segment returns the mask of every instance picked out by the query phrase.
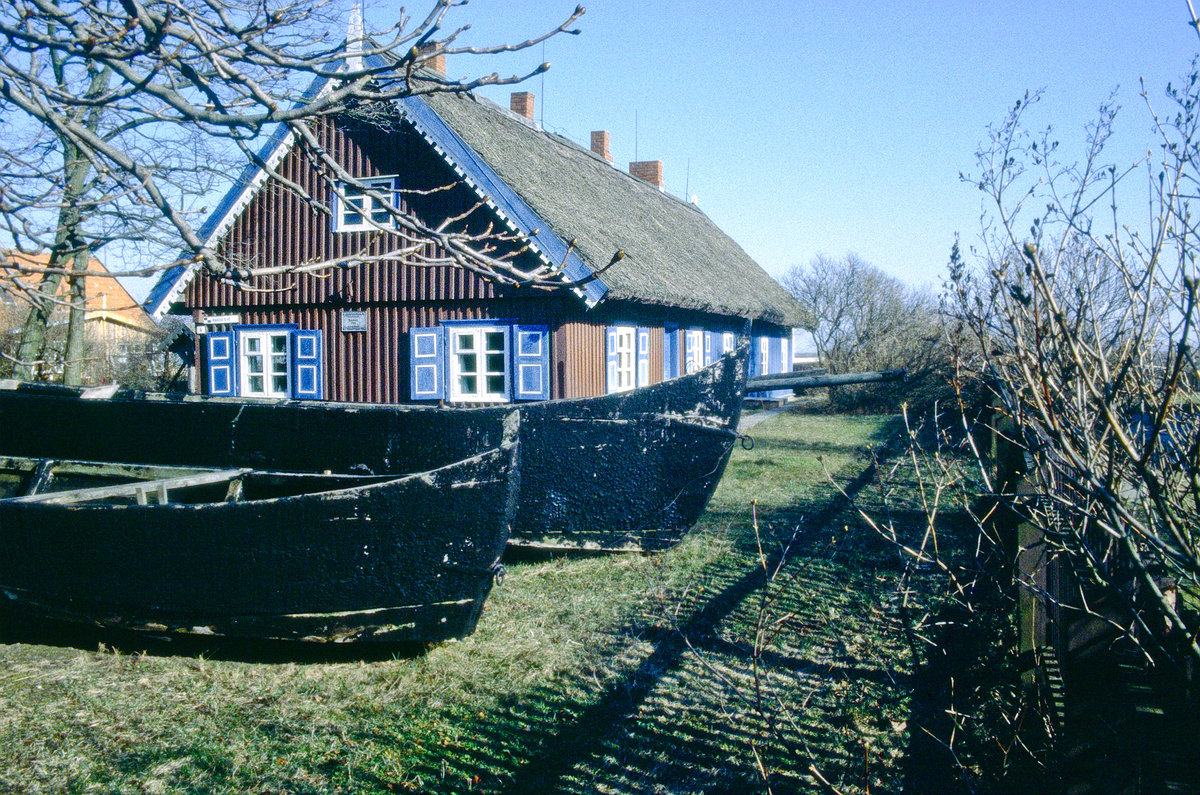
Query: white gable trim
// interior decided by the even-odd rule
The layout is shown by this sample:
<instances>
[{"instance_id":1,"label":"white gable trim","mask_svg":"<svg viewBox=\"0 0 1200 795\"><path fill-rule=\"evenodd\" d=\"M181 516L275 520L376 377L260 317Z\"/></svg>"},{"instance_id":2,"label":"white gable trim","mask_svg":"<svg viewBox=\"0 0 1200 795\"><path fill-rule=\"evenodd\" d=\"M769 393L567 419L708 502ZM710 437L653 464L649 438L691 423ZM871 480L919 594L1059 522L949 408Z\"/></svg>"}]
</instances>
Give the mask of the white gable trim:
<instances>
[{"instance_id":1,"label":"white gable trim","mask_svg":"<svg viewBox=\"0 0 1200 795\"><path fill-rule=\"evenodd\" d=\"M258 167L239 189L235 183L220 201L225 208L208 233L203 236L203 243L206 247L226 233L268 179L270 174L291 150L296 141L296 134L289 128L268 153L259 155L267 168ZM532 230L522 230L491 197L453 158L435 139L415 115L407 111L402 101L397 103L404 117L409 121L431 148L455 173L458 177L494 214L512 234L523 236L528 247L545 267L556 269L561 263L551 260L532 237ZM170 305L180 299L202 264L191 261L175 279L169 288L148 311L156 321L162 319ZM589 290L572 286L571 291L589 308L595 306L603 296L591 296ZM326 79L312 96L317 99L328 90L330 82ZM565 272L560 277L565 280L569 278Z\"/></svg>"},{"instance_id":2,"label":"white gable trim","mask_svg":"<svg viewBox=\"0 0 1200 795\"><path fill-rule=\"evenodd\" d=\"M454 172L464 185L474 192L477 198L481 200L505 226L510 233L523 237L528 250L535 254L543 265L552 269L557 267L562 263L551 261L529 233L532 230L522 230L492 198L455 160L435 139L431 133L416 116L408 112L401 103L402 114L409 121L430 147ZM589 298L582 288L574 287L570 290L590 308L596 305L599 301ZM565 272L560 278L566 278Z\"/></svg>"}]
</instances>

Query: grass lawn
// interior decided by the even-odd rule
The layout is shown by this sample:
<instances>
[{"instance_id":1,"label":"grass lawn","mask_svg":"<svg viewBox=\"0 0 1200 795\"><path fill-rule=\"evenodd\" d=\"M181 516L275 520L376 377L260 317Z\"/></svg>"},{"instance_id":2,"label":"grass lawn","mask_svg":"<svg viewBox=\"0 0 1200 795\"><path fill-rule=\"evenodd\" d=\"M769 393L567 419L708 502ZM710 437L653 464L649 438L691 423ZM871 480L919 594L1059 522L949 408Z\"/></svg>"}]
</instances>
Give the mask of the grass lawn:
<instances>
[{"instance_id":1,"label":"grass lawn","mask_svg":"<svg viewBox=\"0 0 1200 795\"><path fill-rule=\"evenodd\" d=\"M903 790L909 765L914 664L899 618L896 555L863 529L826 477L826 467L843 487L870 495L868 450L897 432L887 419L784 414L754 427L755 449L737 450L702 522L677 547L654 555L617 555L511 562L506 579L492 592L475 635L412 655L361 659L231 659L227 653L171 654L160 648L52 645L25 636L0 643L0 791L243 792L738 792L771 791L885 792ZM762 553L752 528L755 500Z\"/></svg>"}]
</instances>

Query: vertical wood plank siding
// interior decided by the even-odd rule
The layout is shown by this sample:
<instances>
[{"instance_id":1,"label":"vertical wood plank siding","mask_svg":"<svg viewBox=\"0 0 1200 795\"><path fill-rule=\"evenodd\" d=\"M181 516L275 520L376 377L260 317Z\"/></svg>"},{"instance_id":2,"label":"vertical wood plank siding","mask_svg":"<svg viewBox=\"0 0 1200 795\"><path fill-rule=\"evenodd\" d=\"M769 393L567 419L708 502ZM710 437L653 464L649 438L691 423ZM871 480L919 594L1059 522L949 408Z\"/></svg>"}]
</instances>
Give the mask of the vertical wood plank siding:
<instances>
[{"instance_id":1,"label":"vertical wood plank siding","mask_svg":"<svg viewBox=\"0 0 1200 795\"><path fill-rule=\"evenodd\" d=\"M244 281L201 274L188 286L185 301L190 310L240 313L242 324L289 323L324 332L325 394L328 399L361 402L399 402L408 398L408 329L451 319L511 317L526 323L551 324L544 295L502 289L472 273L448 265L422 266L408 262L386 261L331 269L318 274L293 274L259 277ZM272 179L247 204L215 248L232 268L287 266L357 255L373 255L414 244L405 234L333 233L332 218L318 207L331 198L314 160L298 145L284 157L277 169L320 201L313 203ZM365 177L399 174L405 187L425 190L452 184L457 178L447 166L429 155L410 130L390 132L336 125L329 119L315 126L319 141L353 175ZM433 220L462 213L476 201L460 184L449 190L401 200L401 205ZM340 332L340 314L343 308L366 311L367 327L364 332ZM440 252L427 242L421 252L432 258Z\"/></svg>"},{"instance_id":2,"label":"vertical wood plank siding","mask_svg":"<svg viewBox=\"0 0 1200 795\"><path fill-rule=\"evenodd\" d=\"M331 302L362 304L397 301L483 299L497 297L502 291L477 275L451 266L419 266L391 261L339 268L319 274L290 274L253 278L243 283L202 275L189 285L186 301L193 308L313 305ZM387 235L371 232L333 233L331 216L297 193L271 180L249 203L215 247L230 266L261 267L288 266L349 256L382 254L391 249L414 244L412 239L400 234ZM429 155L409 131L342 130L326 119L316 130L322 145L340 159L347 171L361 177L401 174L404 185L421 191L452 184L456 178L449 168ZM461 186L400 202L425 218L438 219L460 214L475 204L467 188ZM288 153L278 167L281 173L327 204L330 188L323 183L312 159L298 146ZM439 252L427 242L422 249L430 256Z\"/></svg>"},{"instance_id":3,"label":"vertical wood plank siding","mask_svg":"<svg viewBox=\"0 0 1200 795\"><path fill-rule=\"evenodd\" d=\"M562 342L558 350L575 352L572 356L560 357L565 373L563 388L563 397L571 397L604 394L606 390L605 327L592 322L577 320L563 324L560 336Z\"/></svg>"},{"instance_id":4,"label":"vertical wood plank siding","mask_svg":"<svg viewBox=\"0 0 1200 795\"><path fill-rule=\"evenodd\" d=\"M644 311L640 320L636 314L614 315L598 311L589 317L575 311L568 314L553 341L559 350L571 352L559 366L559 371L564 374L561 397L579 397L606 393L607 386L606 352L606 327L611 323L621 323L650 327L650 366L649 375L651 383L663 381L663 358L664 336L659 311L648 317Z\"/></svg>"}]
</instances>

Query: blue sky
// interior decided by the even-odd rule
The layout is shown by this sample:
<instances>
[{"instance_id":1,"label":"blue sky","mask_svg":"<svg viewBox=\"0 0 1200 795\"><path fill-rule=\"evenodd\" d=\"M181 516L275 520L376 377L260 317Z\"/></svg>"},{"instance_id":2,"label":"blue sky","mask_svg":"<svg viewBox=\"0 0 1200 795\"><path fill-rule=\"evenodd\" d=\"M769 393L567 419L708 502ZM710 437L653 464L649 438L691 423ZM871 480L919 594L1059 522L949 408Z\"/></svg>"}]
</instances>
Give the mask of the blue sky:
<instances>
[{"instance_id":1,"label":"blue sky","mask_svg":"<svg viewBox=\"0 0 1200 795\"><path fill-rule=\"evenodd\" d=\"M821 253L839 256L851 250L908 283L938 285L956 231L968 246L979 234L980 197L958 174L973 170L975 148L1025 90L1045 88L1036 126L1053 124L1064 145L1082 142L1084 125L1114 88L1121 107L1114 161L1133 161L1151 144L1149 119L1139 94L1142 77L1154 98L1186 73L1200 41L1188 25L1186 0L1140 0L1136 2L751 2L594 0L578 24L583 34L553 39L544 46L552 70L524 87L537 95L537 114L547 127L586 145L591 129L609 129L617 167L627 168L636 157L663 160L667 189L676 195L695 194L701 208L774 276ZM551 0L473 0L450 18L472 26L462 41L477 44L522 40L566 18L576 3ZM450 76L529 70L544 58L541 49L488 60L459 56L448 63ZM390 23L400 7L394 0L365 0L368 28ZM510 88L484 92L506 105ZM407 0L411 12L424 12L422 4Z\"/></svg>"}]
</instances>

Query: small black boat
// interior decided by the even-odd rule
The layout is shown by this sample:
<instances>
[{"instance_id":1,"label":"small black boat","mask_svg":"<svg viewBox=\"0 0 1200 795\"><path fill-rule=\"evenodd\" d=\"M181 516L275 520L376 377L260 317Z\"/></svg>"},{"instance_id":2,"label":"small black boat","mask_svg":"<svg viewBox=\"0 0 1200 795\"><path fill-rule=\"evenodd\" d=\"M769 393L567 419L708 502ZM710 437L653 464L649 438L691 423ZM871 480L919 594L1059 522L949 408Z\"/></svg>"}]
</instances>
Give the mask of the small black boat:
<instances>
[{"instance_id":1,"label":"small black boat","mask_svg":"<svg viewBox=\"0 0 1200 795\"><path fill-rule=\"evenodd\" d=\"M24 384L0 389L0 455L85 458L137 463L251 468L279 471L361 473L394 476L443 466L498 445L504 416L520 411L521 479L510 543L532 546L653 550L669 544L698 519L720 479L737 434L750 343L744 338L734 350L700 371L651 386L609 395L487 407L447 407L295 401L263 401L189 396L185 398L124 394L91 400L59 389Z\"/></svg>"},{"instance_id":2,"label":"small black boat","mask_svg":"<svg viewBox=\"0 0 1200 795\"><path fill-rule=\"evenodd\" d=\"M517 414L511 411L497 447L438 469L400 477L267 472L245 469L206 470L8 457L0 461L0 549L0 609L35 618L170 635L176 633L256 640L430 642L471 634L500 565L516 500Z\"/></svg>"}]
</instances>

